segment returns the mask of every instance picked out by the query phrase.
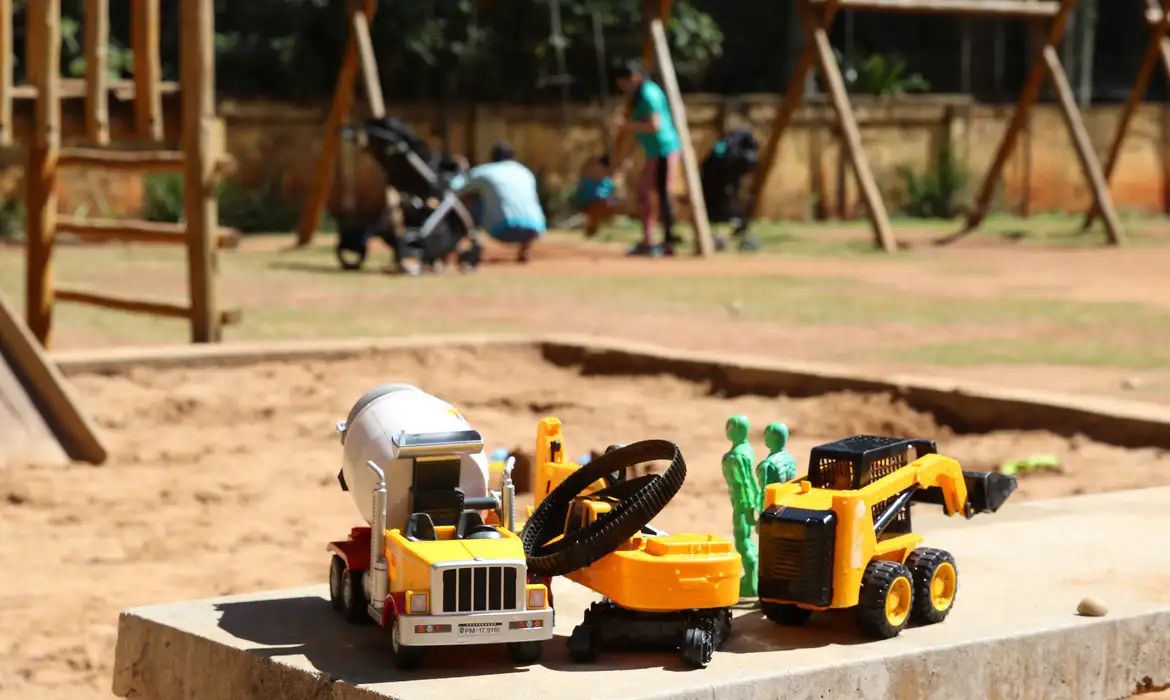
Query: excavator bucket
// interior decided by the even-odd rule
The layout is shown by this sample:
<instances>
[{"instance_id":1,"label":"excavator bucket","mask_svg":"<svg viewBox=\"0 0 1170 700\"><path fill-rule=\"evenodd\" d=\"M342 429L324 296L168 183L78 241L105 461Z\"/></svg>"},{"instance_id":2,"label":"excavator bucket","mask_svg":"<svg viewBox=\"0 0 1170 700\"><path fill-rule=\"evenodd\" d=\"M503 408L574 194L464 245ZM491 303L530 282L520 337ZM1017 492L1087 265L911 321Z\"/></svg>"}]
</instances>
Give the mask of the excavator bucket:
<instances>
[{"instance_id":1,"label":"excavator bucket","mask_svg":"<svg viewBox=\"0 0 1170 700\"><path fill-rule=\"evenodd\" d=\"M973 513L995 513L1016 489L1018 484L1015 476L992 472L971 472L963 471L968 495L968 502Z\"/></svg>"}]
</instances>

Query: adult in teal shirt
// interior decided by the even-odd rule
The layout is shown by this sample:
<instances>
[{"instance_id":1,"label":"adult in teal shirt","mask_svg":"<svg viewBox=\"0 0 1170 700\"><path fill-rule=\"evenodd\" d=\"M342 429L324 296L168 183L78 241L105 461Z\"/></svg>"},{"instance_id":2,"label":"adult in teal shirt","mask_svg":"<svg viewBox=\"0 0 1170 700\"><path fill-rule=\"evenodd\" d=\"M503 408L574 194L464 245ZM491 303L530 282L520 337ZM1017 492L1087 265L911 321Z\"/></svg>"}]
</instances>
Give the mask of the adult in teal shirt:
<instances>
[{"instance_id":1,"label":"adult in teal shirt","mask_svg":"<svg viewBox=\"0 0 1170 700\"><path fill-rule=\"evenodd\" d=\"M659 251L666 255L673 255L677 240L673 233L673 215L669 184L680 166L681 142L671 116L668 100L661 87L646 77L646 72L639 61L630 61L620 68L617 75L617 86L631 97L633 118L629 121L619 120L619 128L632 134L644 153L645 159L636 190L636 195L643 224L643 240L630 254L654 255ZM660 249L653 245L653 230L656 224L654 213L654 198L656 194L664 231L664 240Z\"/></svg>"}]
</instances>

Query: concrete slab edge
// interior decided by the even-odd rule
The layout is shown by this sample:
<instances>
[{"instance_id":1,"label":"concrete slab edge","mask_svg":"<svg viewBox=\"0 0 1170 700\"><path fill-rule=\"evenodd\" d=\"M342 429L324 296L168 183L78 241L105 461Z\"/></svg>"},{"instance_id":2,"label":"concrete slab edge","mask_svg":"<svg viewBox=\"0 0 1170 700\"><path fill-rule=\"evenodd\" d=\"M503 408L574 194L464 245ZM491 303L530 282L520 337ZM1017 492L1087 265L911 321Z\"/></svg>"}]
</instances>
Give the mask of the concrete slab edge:
<instances>
[{"instance_id":1,"label":"concrete slab edge","mask_svg":"<svg viewBox=\"0 0 1170 700\"><path fill-rule=\"evenodd\" d=\"M1086 620L1082 623L1008 638L981 639L941 649L896 655L855 664L828 666L805 672L745 679L696 691L644 695L637 700L711 700L729 698L740 700L804 700L912 698L935 700L969 700L973 698L1046 698L1050 700L1079 700L1083 698L1122 699L1170 685L1170 609L1132 616Z\"/></svg>"},{"instance_id":2,"label":"concrete slab edge","mask_svg":"<svg viewBox=\"0 0 1170 700\"><path fill-rule=\"evenodd\" d=\"M1008 638L988 638L925 652L898 654L858 663L845 663L796 672L754 677L692 689L645 694L637 700L796 700L916 698L935 700L1043 697L1053 700L1092 698L1124 699L1170 684L1170 609L1130 616L1082 620L1064 627ZM118 696L160 700L265 700L276 696L286 700L371 700L388 696L354 686L340 679L297 669L257 653L248 653L139 617L131 611L121 614L112 691Z\"/></svg>"},{"instance_id":3,"label":"concrete slab edge","mask_svg":"<svg viewBox=\"0 0 1170 700\"><path fill-rule=\"evenodd\" d=\"M728 396L747 394L813 396L837 392L892 393L914 409L935 415L939 422L959 432L977 433L998 430L1043 430L1067 436L1080 435L1118 446L1170 448L1170 407L1089 396L1007 388L928 377L902 376L873 377L836 365L790 361L778 362L756 357L678 350L628 340L575 335L478 334L335 340L114 349L97 351L54 353L53 358L65 374L96 373L119 374L136 367L152 368L238 366L262 362L343 359L367 354L419 350L435 347L536 347L547 361L558 365L576 367L586 374L668 374L710 385L713 391Z\"/></svg>"},{"instance_id":4,"label":"concrete slab edge","mask_svg":"<svg viewBox=\"0 0 1170 700\"><path fill-rule=\"evenodd\" d=\"M274 698L285 700L385 700L385 696L340 682L324 674L311 674L257 653L249 653L139 617L129 611L120 615L116 647L112 691L115 696L145 700L267 700Z\"/></svg>"}]
</instances>

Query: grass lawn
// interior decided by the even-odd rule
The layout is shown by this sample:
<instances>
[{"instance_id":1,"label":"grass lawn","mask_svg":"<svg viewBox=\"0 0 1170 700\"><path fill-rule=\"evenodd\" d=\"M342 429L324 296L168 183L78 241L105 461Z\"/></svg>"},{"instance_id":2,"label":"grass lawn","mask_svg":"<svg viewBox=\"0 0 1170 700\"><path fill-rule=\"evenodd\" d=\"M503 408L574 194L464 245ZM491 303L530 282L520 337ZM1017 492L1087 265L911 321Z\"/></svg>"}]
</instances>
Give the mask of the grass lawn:
<instances>
[{"instance_id":1,"label":"grass lawn","mask_svg":"<svg viewBox=\"0 0 1170 700\"><path fill-rule=\"evenodd\" d=\"M707 267L662 268L657 261L563 262L558 257L526 268L492 264L477 274L403 278L379 273L387 254L379 249L362 274L340 274L332 257L333 235L325 234L306 250L280 250L289 239L255 238L221 257L220 306L243 309L244 323L227 330L228 341L487 331L570 331L626 336L668 344L814 360L960 368L990 365L1055 365L1159 371L1170 368L1170 304L1156 304L1157 288L1128 300L1065 297L1056 287L1037 283L1028 270L1005 274L1004 262L1019 261L1017 249L1025 246L1057 280L1069 254L1093 271L1095 279L1115 277L1119 284L1137 284L1118 256L1136 254L1170 261L1169 237L1158 234L1159 222L1137 219L1126 222L1137 251L1113 251L1100 247L1101 232L1075 233L1080 221L1064 217L1038 217L1029 221L993 216L962 248L918 245L955 227L897 220L896 232L913 247L892 257L874 251L863 223L834 224L832 229L801 224L769 224L755 227L766 251L741 265L736 253L725 253ZM174 301L186 298L183 252L159 247L59 247L54 259L57 285ZM55 316L56 348L186 342L185 323L61 303ZM0 291L20 305L23 294L23 250L0 247ZM625 223L601 231L601 242L626 243L637 238L637 229ZM580 236L552 235L550 245L571 239L580 248Z\"/></svg>"}]
</instances>

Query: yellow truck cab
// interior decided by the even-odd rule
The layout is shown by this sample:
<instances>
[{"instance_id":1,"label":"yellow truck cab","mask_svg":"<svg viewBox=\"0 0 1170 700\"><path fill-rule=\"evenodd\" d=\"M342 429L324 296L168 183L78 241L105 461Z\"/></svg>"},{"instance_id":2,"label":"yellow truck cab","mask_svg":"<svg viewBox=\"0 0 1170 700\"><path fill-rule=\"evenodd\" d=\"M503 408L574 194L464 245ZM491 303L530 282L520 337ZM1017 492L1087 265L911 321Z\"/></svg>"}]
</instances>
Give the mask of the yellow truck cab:
<instances>
[{"instance_id":1,"label":"yellow truck cab","mask_svg":"<svg viewBox=\"0 0 1170 700\"><path fill-rule=\"evenodd\" d=\"M515 491L508 473L504 475L502 491L476 498L466 497L460 486L460 457L482 451L483 440L475 429L441 433L401 433L391 438L395 474L411 474L407 498L409 515L404 522L387 522L387 483L385 471L371 459L366 466L374 475L372 526L353 528L345 541L331 542L330 596L332 604L351 623L373 620L391 629L396 667L413 668L421 664L425 647L480 644L506 644L513 662L524 664L538 661L544 641L552 639L552 610L547 585L528 582L523 544L515 532L514 501Z\"/></svg>"}]
</instances>

